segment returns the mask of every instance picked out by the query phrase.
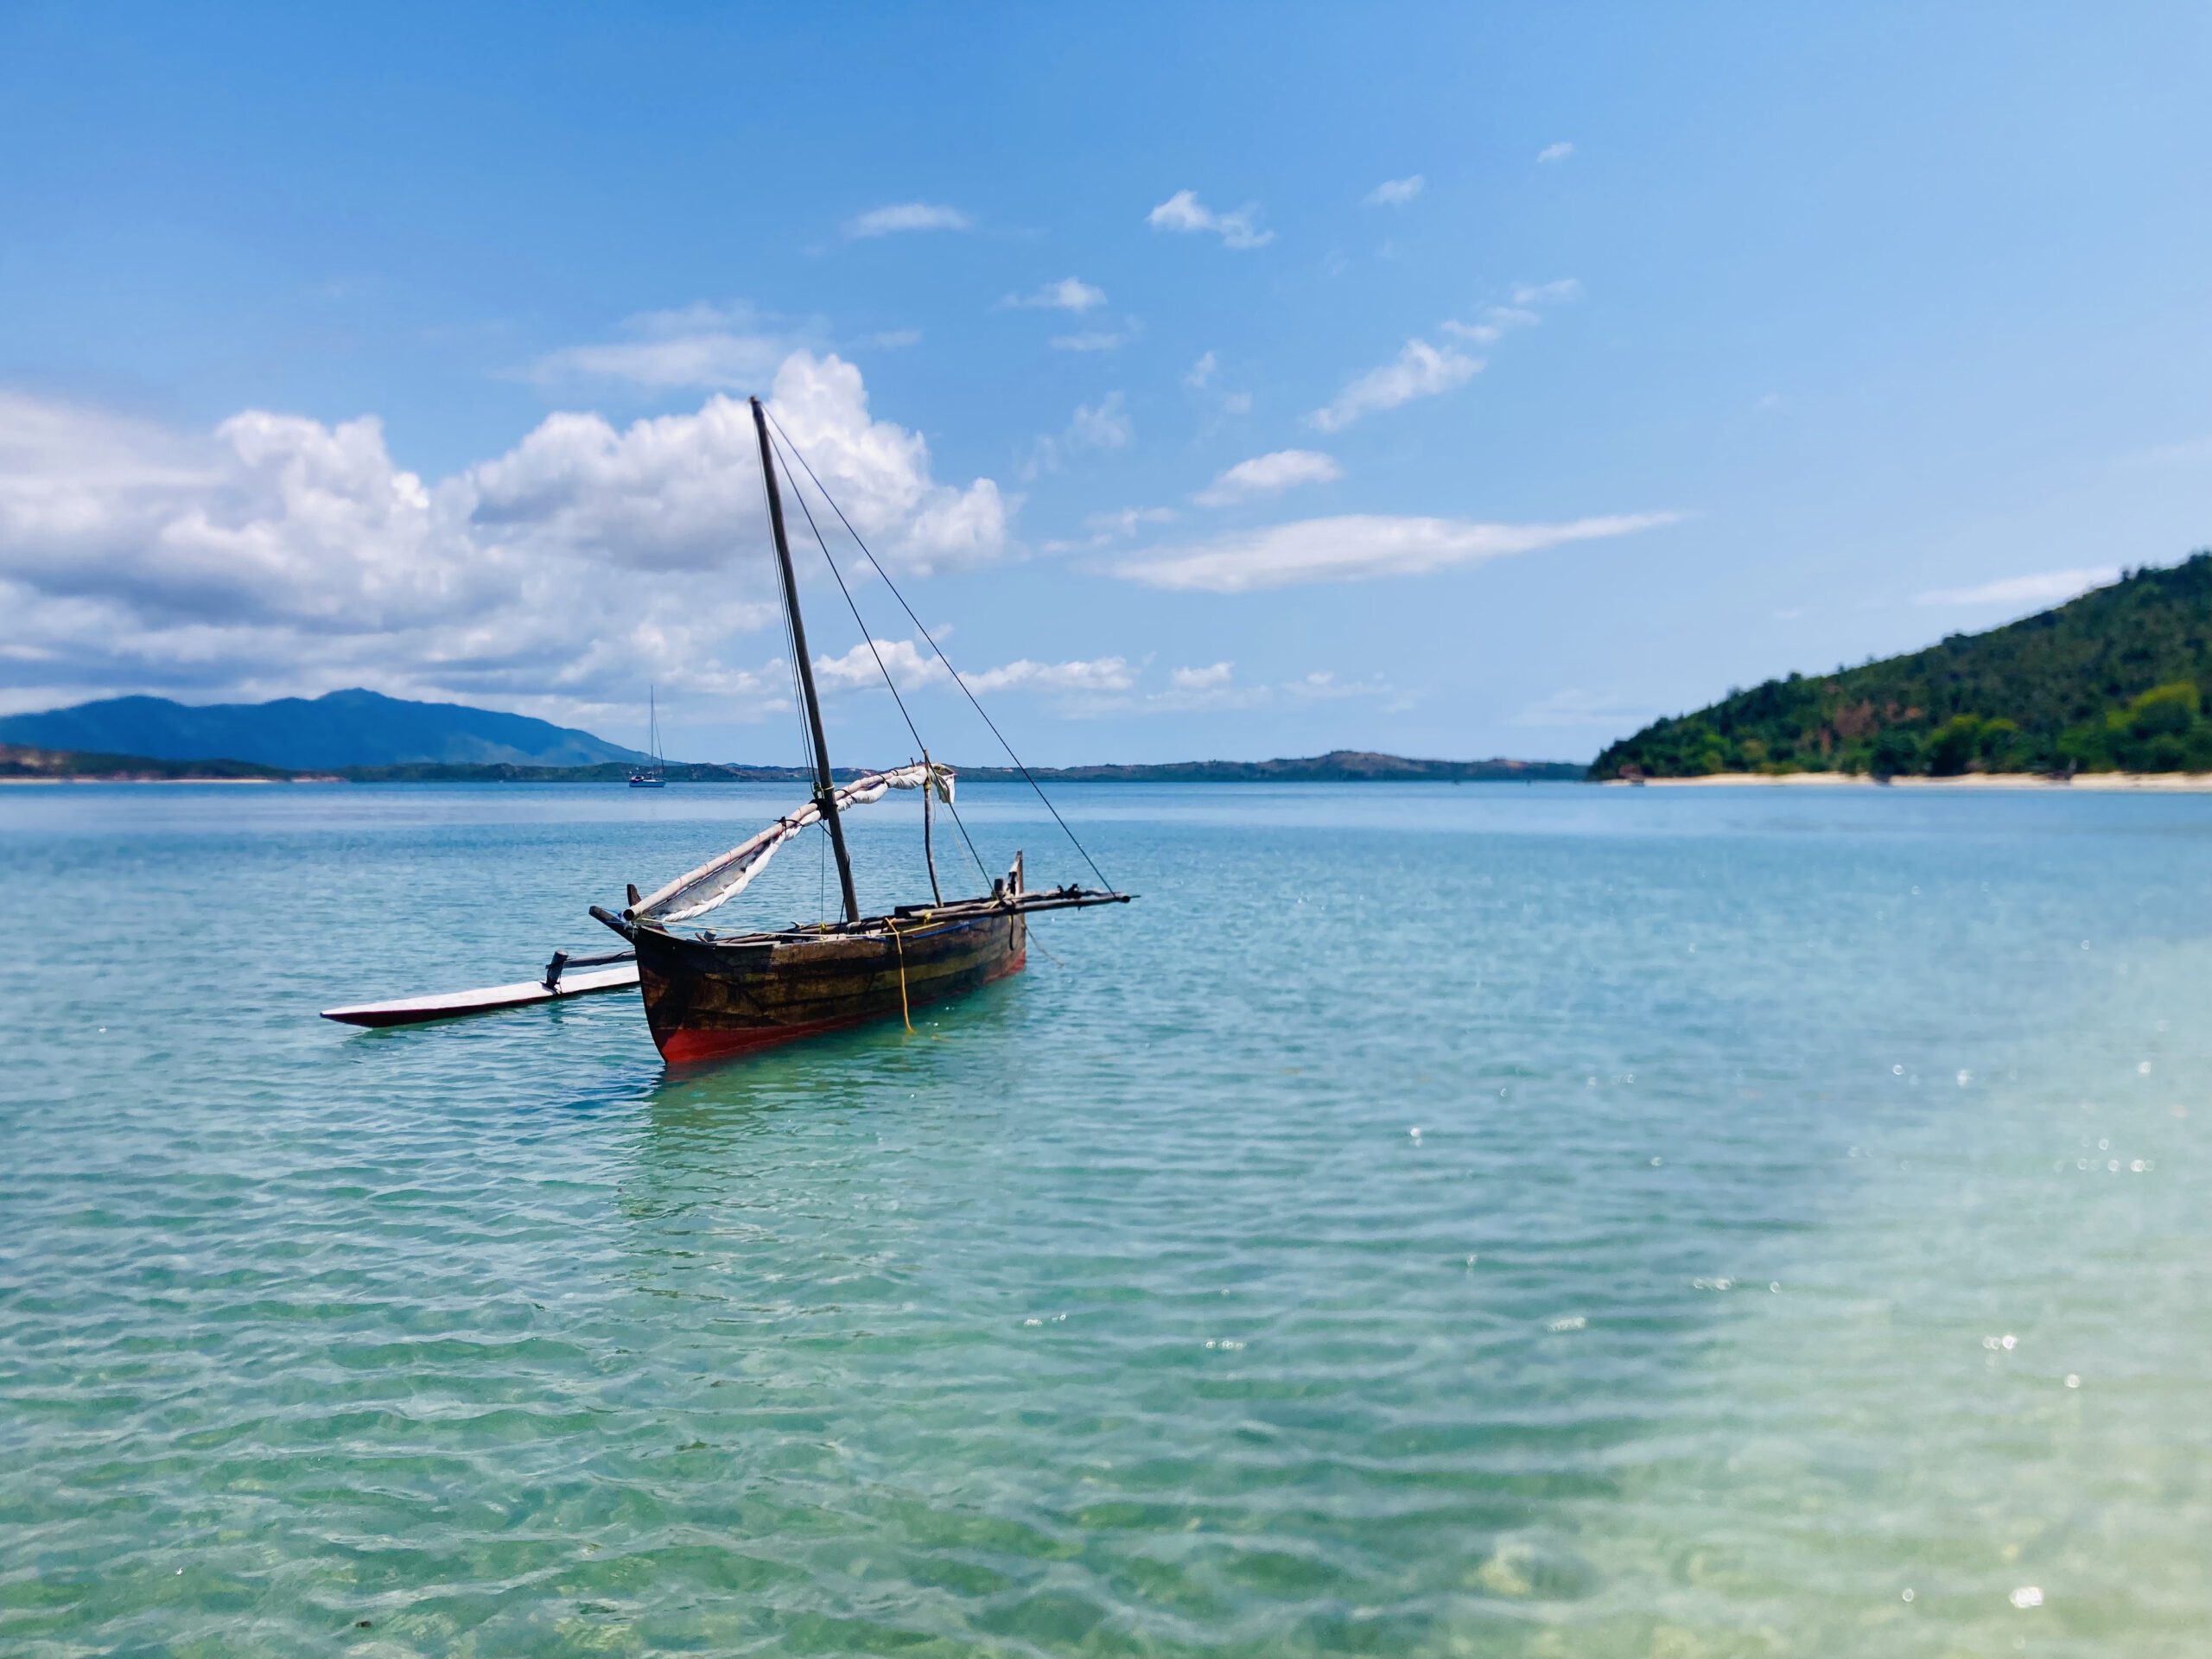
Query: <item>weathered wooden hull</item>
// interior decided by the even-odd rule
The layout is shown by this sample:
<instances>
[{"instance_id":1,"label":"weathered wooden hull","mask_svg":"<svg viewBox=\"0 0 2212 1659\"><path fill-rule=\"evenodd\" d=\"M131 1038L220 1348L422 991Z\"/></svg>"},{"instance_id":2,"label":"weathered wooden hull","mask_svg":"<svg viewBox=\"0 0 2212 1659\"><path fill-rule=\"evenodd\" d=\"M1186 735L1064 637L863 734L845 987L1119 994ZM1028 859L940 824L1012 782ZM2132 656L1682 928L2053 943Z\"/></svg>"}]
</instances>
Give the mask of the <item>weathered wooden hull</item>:
<instances>
[{"instance_id":1,"label":"weathered wooden hull","mask_svg":"<svg viewBox=\"0 0 2212 1659\"><path fill-rule=\"evenodd\" d=\"M1026 959L1026 922L1020 912L1001 912L944 921L909 917L891 931L704 939L639 925L632 934L648 1027L664 1060L678 1064L723 1057L882 1019L969 991L1023 968Z\"/></svg>"}]
</instances>

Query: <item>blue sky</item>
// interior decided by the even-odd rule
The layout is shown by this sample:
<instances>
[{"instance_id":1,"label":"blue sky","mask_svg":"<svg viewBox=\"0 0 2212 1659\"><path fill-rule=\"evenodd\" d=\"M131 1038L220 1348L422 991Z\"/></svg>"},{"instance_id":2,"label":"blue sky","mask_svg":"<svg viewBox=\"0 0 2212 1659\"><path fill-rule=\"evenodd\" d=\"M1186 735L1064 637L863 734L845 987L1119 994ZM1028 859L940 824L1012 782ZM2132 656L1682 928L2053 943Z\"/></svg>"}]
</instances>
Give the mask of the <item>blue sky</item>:
<instances>
[{"instance_id":1,"label":"blue sky","mask_svg":"<svg viewBox=\"0 0 2212 1659\"><path fill-rule=\"evenodd\" d=\"M1776 672L1826 667L2004 621L2134 563L2169 562L2212 538L2209 18L2200 8L1171 8L1058 9L382 8L352 20L310 9L11 7L0 27L0 709L146 690L203 701L366 685L531 711L634 741L650 681L678 756L791 760L798 747L741 410L719 398L768 394L1027 756L1048 762L1309 753L1332 747L1585 759L1610 737ZM911 746L886 697L861 689L851 620L817 580L808 601L840 758L899 759ZM877 584L855 590L938 750L981 760L989 748Z\"/></svg>"}]
</instances>

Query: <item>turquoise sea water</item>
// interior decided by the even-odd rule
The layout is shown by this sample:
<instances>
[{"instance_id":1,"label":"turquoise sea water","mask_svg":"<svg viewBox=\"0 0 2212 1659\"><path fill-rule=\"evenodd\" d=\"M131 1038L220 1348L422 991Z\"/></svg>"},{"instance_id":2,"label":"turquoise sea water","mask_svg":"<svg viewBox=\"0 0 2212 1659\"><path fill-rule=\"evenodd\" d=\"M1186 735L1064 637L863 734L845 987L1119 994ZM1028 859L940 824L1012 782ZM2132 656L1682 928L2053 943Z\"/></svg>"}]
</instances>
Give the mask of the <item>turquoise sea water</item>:
<instances>
[{"instance_id":1,"label":"turquoise sea water","mask_svg":"<svg viewBox=\"0 0 2212 1659\"><path fill-rule=\"evenodd\" d=\"M1028 973L929 1016L701 1071L664 1074L626 995L400 1033L353 1033L313 1017L330 1003L526 977L552 949L611 944L582 913L732 842L788 803L775 789L76 788L0 792L0 1650L11 1654L724 1654L2201 1655L2212 1641L2212 798L1736 791L1101 785L1065 791L1065 810L1135 906L1039 920ZM1033 802L977 786L962 804L994 869L1026 845L1038 884L1081 874ZM916 896L918 812L901 797L855 821L865 899ZM814 912L823 873L805 846L741 903L763 923Z\"/></svg>"}]
</instances>

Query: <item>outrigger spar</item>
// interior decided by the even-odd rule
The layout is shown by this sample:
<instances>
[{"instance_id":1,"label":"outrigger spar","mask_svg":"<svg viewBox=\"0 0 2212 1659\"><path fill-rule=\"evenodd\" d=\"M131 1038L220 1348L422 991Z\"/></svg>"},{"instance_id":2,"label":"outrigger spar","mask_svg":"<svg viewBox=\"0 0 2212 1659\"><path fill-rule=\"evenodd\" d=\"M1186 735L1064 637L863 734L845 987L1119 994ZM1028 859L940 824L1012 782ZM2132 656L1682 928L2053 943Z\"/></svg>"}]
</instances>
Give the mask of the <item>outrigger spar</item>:
<instances>
[{"instance_id":1,"label":"outrigger spar","mask_svg":"<svg viewBox=\"0 0 2212 1659\"><path fill-rule=\"evenodd\" d=\"M649 1027L664 1059L675 1063L731 1054L910 1011L1020 970L1025 964L1028 914L1128 902L1131 895L1109 889L1027 890L1020 855L987 896L896 907L887 915L861 915L841 815L896 789L924 790L925 835L930 793L951 808L955 774L929 760L835 783L798 598L767 415L757 397L751 401L815 786L810 802L753 837L645 898L632 887L619 916L594 905L589 913L631 943ZM672 931L737 896L783 845L817 823L827 831L838 873L842 921L733 936Z\"/></svg>"}]
</instances>

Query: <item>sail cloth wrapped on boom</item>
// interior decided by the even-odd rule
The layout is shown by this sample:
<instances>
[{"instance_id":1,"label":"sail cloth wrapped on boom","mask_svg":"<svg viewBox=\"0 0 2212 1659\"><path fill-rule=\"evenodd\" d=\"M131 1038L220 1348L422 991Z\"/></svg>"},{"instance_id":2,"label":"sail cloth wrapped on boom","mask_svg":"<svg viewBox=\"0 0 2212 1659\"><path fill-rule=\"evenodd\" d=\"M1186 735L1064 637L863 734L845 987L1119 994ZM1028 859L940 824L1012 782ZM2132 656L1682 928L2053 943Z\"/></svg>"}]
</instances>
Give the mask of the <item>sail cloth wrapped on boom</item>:
<instances>
[{"instance_id":1,"label":"sail cloth wrapped on boom","mask_svg":"<svg viewBox=\"0 0 2212 1659\"><path fill-rule=\"evenodd\" d=\"M820 804L811 801L744 842L680 877L631 907L632 918L665 924L683 922L709 912L743 891L781 846L821 820ZM933 787L941 800L951 804L955 773L931 762L919 762L904 767L862 775L836 788L835 801L840 812L877 801L889 790Z\"/></svg>"}]
</instances>

